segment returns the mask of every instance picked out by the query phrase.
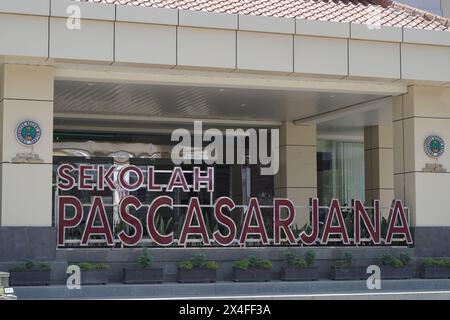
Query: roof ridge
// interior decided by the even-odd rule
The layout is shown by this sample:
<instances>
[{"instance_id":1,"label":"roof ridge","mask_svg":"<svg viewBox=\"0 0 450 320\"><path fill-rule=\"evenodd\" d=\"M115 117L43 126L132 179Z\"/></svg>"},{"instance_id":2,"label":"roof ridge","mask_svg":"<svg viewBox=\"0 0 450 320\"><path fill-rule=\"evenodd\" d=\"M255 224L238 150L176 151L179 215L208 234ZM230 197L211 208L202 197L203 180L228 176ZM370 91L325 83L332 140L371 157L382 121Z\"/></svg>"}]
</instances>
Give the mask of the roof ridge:
<instances>
[{"instance_id":1,"label":"roof ridge","mask_svg":"<svg viewBox=\"0 0 450 320\"><path fill-rule=\"evenodd\" d=\"M422 9L416 8L406 4L399 3L395 1L391 0L379 0L380 3L386 3L388 8L389 7L398 10L402 10L407 12L415 16L419 16L430 22L435 21L439 22L441 24L445 25L446 27L450 26L450 19L424 10Z\"/></svg>"}]
</instances>

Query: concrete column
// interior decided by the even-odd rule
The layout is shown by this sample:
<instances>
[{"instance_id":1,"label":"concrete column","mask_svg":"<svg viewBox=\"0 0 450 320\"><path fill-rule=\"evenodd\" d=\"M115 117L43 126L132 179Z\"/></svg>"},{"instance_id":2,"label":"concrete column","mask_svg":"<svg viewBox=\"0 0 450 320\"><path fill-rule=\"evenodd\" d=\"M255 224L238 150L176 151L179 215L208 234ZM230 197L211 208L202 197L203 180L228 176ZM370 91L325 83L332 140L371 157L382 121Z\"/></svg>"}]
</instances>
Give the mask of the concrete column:
<instances>
[{"instance_id":1,"label":"concrete column","mask_svg":"<svg viewBox=\"0 0 450 320\"><path fill-rule=\"evenodd\" d=\"M390 207L391 203L394 198L394 180L393 175L394 171L393 140L393 125L380 125L378 126L369 126L364 128L365 171L365 197L368 204L375 200L380 200L382 207ZM389 214L389 210L385 209L381 211L386 218Z\"/></svg>"},{"instance_id":2,"label":"concrete column","mask_svg":"<svg viewBox=\"0 0 450 320\"><path fill-rule=\"evenodd\" d=\"M428 135L437 135L442 137L448 146L450 142L450 88L440 87L410 86L407 94L396 98L393 111L394 125L394 165L395 197L403 200L410 209L412 224L414 226L415 236L416 253L420 255L449 256L450 252L450 208L449 204L450 176L450 152L448 148L443 155L437 160L428 157L424 150L424 142ZM437 163L442 165L448 172L430 172L424 168L429 164Z\"/></svg>"},{"instance_id":3,"label":"concrete column","mask_svg":"<svg viewBox=\"0 0 450 320\"><path fill-rule=\"evenodd\" d=\"M442 15L445 17L449 18L450 16L450 0L441 0L441 5Z\"/></svg>"},{"instance_id":4,"label":"concrete column","mask_svg":"<svg viewBox=\"0 0 450 320\"><path fill-rule=\"evenodd\" d=\"M0 226L51 226L52 222L52 157L53 123L53 89L54 75L52 67L5 64L0 67L0 126L1 138L0 157L1 161L0 170L1 187L0 194ZM21 145L16 138L16 129L19 123L26 120L32 120L39 124L42 132L40 141L32 147ZM16 157L20 153L34 153L41 161L24 161L20 164Z\"/></svg>"},{"instance_id":5,"label":"concrete column","mask_svg":"<svg viewBox=\"0 0 450 320\"><path fill-rule=\"evenodd\" d=\"M316 125L296 125L292 122L284 122L280 130L280 169L275 178L275 196L288 198L297 205L308 206L310 198L317 197L317 165L316 154L317 150L316 143ZM309 213L307 209L297 210L296 223L298 228L303 227L308 221Z\"/></svg>"}]
</instances>

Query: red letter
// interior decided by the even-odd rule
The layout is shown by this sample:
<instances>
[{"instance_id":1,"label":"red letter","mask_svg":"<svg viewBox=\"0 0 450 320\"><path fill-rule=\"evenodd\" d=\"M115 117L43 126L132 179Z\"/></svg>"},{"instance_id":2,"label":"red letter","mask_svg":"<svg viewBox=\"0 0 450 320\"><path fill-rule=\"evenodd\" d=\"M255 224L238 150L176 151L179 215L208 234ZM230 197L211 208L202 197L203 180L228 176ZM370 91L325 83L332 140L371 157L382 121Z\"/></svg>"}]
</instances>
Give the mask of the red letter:
<instances>
[{"instance_id":1,"label":"red letter","mask_svg":"<svg viewBox=\"0 0 450 320\"><path fill-rule=\"evenodd\" d=\"M281 230L283 229L286 236L290 244L296 244L296 240L290 227L293 224L295 216L295 208L293 203L288 199L274 199L274 219L273 223L274 237L274 244L279 245L281 241ZM281 207L286 207L287 209L288 215L286 219L281 219Z\"/></svg>"},{"instance_id":2,"label":"red letter","mask_svg":"<svg viewBox=\"0 0 450 320\"><path fill-rule=\"evenodd\" d=\"M91 235L103 235L105 238L108 245L110 246L114 245L109 222L107 218L103 202L101 197L95 196L91 207L88 216L85 229L82 237L81 244L83 246L87 246L88 242ZM99 213L101 224L101 226L94 226L97 211Z\"/></svg>"},{"instance_id":3,"label":"red letter","mask_svg":"<svg viewBox=\"0 0 450 320\"><path fill-rule=\"evenodd\" d=\"M318 237L319 233L319 200L316 198L312 199L310 199L311 207L312 205L311 228L312 230L310 235L307 235L306 230L301 233L300 235L300 239L303 244L308 245L313 245L316 241Z\"/></svg>"},{"instance_id":4,"label":"red letter","mask_svg":"<svg viewBox=\"0 0 450 320\"><path fill-rule=\"evenodd\" d=\"M344 244L349 244L349 241L347 232L342 214L338 199L332 199L327 217L322 238L321 244L327 244L329 240L329 236L332 234L336 234L341 235L342 240ZM333 227L333 219L336 214L338 225Z\"/></svg>"},{"instance_id":5,"label":"red letter","mask_svg":"<svg viewBox=\"0 0 450 320\"><path fill-rule=\"evenodd\" d=\"M201 172L200 167L194 167L194 178L193 176L194 185L193 190L196 192L200 191L200 184L202 183L206 183L207 185L207 191L209 192L213 192L214 190L214 167L208 167L207 170L207 174L204 176L201 175Z\"/></svg>"},{"instance_id":6,"label":"red letter","mask_svg":"<svg viewBox=\"0 0 450 320\"><path fill-rule=\"evenodd\" d=\"M106 184L110 190L115 190L116 188L113 181L111 180L111 176L114 172L116 168L115 166L110 166L105 173L105 170L104 165L98 165L97 189L97 190L102 191L103 191L105 186L105 182L107 183Z\"/></svg>"},{"instance_id":7,"label":"red letter","mask_svg":"<svg viewBox=\"0 0 450 320\"><path fill-rule=\"evenodd\" d=\"M121 169L119 173L118 179L120 184L125 190L130 191L134 191L139 189L142 185L144 181L144 177L142 171L137 167L133 165L128 165ZM137 179L133 183L129 184L125 177L129 173L134 172Z\"/></svg>"},{"instance_id":8,"label":"red letter","mask_svg":"<svg viewBox=\"0 0 450 320\"><path fill-rule=\"evenodd\" d=\"M60 166L59 166L57 170L58 174L58 181L57 185L58 189L66 191L70 190L74 187L75 183L75 178L69 174L74 170L75 170L75 167L69 164L64 164Z\"/></svg>"},{"instance_id":9,"label":"red letter","mask_svg":"<svg viewBox=\"0 0 450 320\"><path fill-rule=\"evenodd\" d=\"M154 179L154 168L153 166L149 166L148 168L147 166L147 191L162 191L162 186L160 185L155 184Z\"/></svg>"},{"instance_id":10,"label":"red letter","mask_svg":"<svg viewBox=\"0 0 450 320\"><path fill-rule=\"evenodd\" d=\"M172 192L174 188L181 188L185 192L189 192L189 188L182 169L181 167L174 167L174 169L170 178L167 189L168 192Z\"/></svg>"},{"instance_id":11,"label":"red letter","mask_svg":"<svg viewBox=\"0 0 450 320\"><path fill-rule=\"evenodd\" d=\"M93 173L89 174L85 171L89 170L93 170L95 166L91 165L80 165L79 168L79 176L78 189L81 190L94 190L94 187L92 183L92 180L94 177ZM88 182L88 180L91 180L91 183Z\"/></svg>"},{"instance_id":12,"label":"red letter","mask_svg":"<svg viewBox=\"0 0 450 320\"><path fill-rule=\"evenodd\" d=\"M267 233L264 226L264 223L260 209L258 199L256 198L251 198L250 200L248 209L246 213L242 231L240 238L240 244L244 246L249 234L255 234L260 236L262 240L263 244L267 245L269 243ZM254 212L255 214L257 225L252 227L251 223Z\"/></svg>"},{"instance_id":13,"label":"red letter","mask_svg":"<svg viewBox=\"0 0 450 320\"><path fill-rule=\"evenodd\" d=\"M412 237L410 232L406 215L404 211L404 208L401 200L394 200L391 209L389 217L389 224L385 244L391 244L394 234L400 234L405 235L407 244L412 244ZM397 227L397 220L398 216L400 219L401 225Z\"/></svg>"},{"instance_id":14,"label":"red letter","mask_svg":"<svg viewBox=\"0 0 450 320\"><path fill-rule=\"evenodd\" d=\"M155 227L154 224L155 217L158 209L162 207L168 207L173 210L173 199L167 196L159 196L153 200L148 210L147 217L147 230L149 234L152 238L158 245L165 246L171 245L173 242L173 231L168 235L163 235L158 232Z\"/></svg>"},{"instance_id":15,"label":"red letter","mask_svg":"<svg viewBox=\"0 0 450 320\"><path fill-rule=\"evenodd\" d=\"M81 222L83 215L83 210L81 202L76 198L72 196L59 196L58 199L58 245L63 246L65 243L65 228L74 228L78 226ZM75 210L75 215L70 219L66 219L66 207L71 205Z\"/></svg>"},{"instance_id":16,"label":"red letter","mask_svg":"<svg viewBox=\"0 0 450 320\"><path fill-rule=\"evenodd\" d=\"M122 199L119 204L119 216L122 221L131 226L134 230L134 235L127 235L125 231L121 230L118 236L122 243L128 246L133 246L140 242L143 235L143 229L141 221L137 218L129 213L127 210L128 206L133 206L137 211L141 207L141 203L137 197L131 196L127 196Z\"/></svg>"},{"instance_id":17,"label":"red letter","mask_svg":"<svg viewBox=\"0 0 450 320\"><path fill-rule=\"evenodd\" d=\"M360 219L361 217L373 243L373 244L377 245L381 244L380 229L380 221L381 217L380 212L380 200L374 200L373 204L374 210L374 223L373 225L369 216L364 207L363 203L359 200L355 200L353 203L354 213L354 240L355 244L360 244L361 231Z\"/></svg>"},{"instance_id":18,"label":"red letter","mask_svg":"<svg viewBox=\"0 0 450 320\"><path fill-rule=\"evenodd\" d=\"M231 245L234 240L236 235L236 226L233 220L222 212L222 207L226 206L230 211L235 208L235 204L230 198L226 197L220 197L216 202L214 210L215 218L218 223L226 227L229 231L227 236L222 235L219 230L215 231L213 235L216 242L223 246Z\"/></svg>"},{"instance_id":19,"label":"red letter","mask_svg":"<svg viewBox=\"0 0 450 320\"><path fill-rule=\"evenodd\" d=\"M203 243L209 245L210 243L204 220L198 198L196 197L192 197L189 202L188 211L182 228L182 232L179 240L179 244L184 245L189 234L197 234L201 235ZM196 227L191 225L194 215L194 213L198 223Z\"/></svg>"}]
</instances>

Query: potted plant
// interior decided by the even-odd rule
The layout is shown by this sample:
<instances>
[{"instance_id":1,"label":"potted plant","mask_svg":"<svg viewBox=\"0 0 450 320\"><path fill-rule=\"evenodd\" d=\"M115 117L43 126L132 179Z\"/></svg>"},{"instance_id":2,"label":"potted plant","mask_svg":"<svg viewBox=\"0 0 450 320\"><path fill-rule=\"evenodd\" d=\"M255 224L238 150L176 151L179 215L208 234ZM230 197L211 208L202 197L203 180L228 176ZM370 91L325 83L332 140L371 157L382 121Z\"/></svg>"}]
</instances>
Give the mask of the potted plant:
<instances>
[{"instance_id":1,"label":"potted plant","mask_svg":"<svg viewBox=\"0 0 450 320\"><path fill-rule=\"evenodd\" d=\"M331 267L331 279L336 280L357 280L365 278L365 268L360 266L352 266L352 255L347 252L342 255L341 259L337 260L334 266Z\"/></svg>"},{"instance_id":2,"label":"potted plant","mask_svg":"<svg viewBox=\"0 0 450 320\"><path fill-rule=\"evenodd\" d=\"M409 279L413 277L413 269L410 263L412 258L406 253L401 253L398 258L391 254L384 254L381 258L382 265L380 269L381 269L381 279Z\"/></svg>"},{"instance_id":3,"label":"potted plant","mask_svg":"<svg viewBox=\"0 0 450 320\"><path fill-rule=\"evenodd\" d=\"M188 260L184 260L179 263L178 272L178 282L183 283L192 283L215 282L216 280L216 272L219 267L218 263L214 261L208 261L206 255L202 254L195 254Z\"/></svg>"},{"instance_id":4,"label":"potted plant","mask_svg":"<svg viewBox=\"0 0 450 320\"><path fill-rule=\"evenodd\" d=\"M82 262L78 264L81 271L81 285L89 285L108 284L108 273L109 265L105 263L100 263Z\"/></svg>"},{"instance_id":5,"label":"potted plant","mask_svg":"<svg viewBox=\"0 0 450 320\"><path fill-rule=\"evenodd\" d=\"M308 250L303 258L299 258L296 254L292 252L288 252L286 255L286 259L287 265L283 267L282 280L287 281L311 281L318 280L318 267L314 266L315 260L315 252L311 250Z\"/></svg>"},{"instance_id":6,"label":"potted plant","mask_svg":"<svg viewBox=\"0 0 450 320\"><path fill-rule=\"evenodd\" d=\"M10 277L9 281L11 286L47 286L50 284L51 270L50 266L46 263L35 263L30 260L24 263L20 263L15 265L10 271Z\"/></svg>"},{"instance_id":7,"label":"potted plant","mask_svg":"<svg viewBox=\"0 0 450 320\"><path fill-rule=\"evenodd\" d=\"M421 272L421 278L431 279L436 278L434 279L441 278L450 278L450 259L437 259L427 258L422 261Z\"/></svg>"},{"instance_id":8,"label":"potted plant","mask_svg":"<svg viewBox=\"0 0 450 320\"><path fill-rule=\"evenodd\" d=\"M233 281L238 282L264 282L271 281L271 276L272 262L266 259L258 259L254 256L250 256L249 258L243 259L235 262L233 268Z\"/></svg>"},{"instance_id":9,"label":"potted plant","mask_svg":"<svg viewBox=\"0 0 450 320\"><path fill-rule=\"evenodd\" d=\"M137 260L137 267L133 268L123 268L123 283L130 284L138 284L159 283L163 283L163 268L151 268L153 259L145 247L142 253Z\"/></svg>"}]
</instances>

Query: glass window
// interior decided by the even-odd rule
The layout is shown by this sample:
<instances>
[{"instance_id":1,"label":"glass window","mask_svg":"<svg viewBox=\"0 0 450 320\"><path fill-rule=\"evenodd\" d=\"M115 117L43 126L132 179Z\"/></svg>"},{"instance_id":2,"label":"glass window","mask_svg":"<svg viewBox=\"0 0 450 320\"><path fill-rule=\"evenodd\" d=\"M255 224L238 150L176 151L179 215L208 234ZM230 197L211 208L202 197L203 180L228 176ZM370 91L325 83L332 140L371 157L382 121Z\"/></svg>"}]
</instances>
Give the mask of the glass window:
<instances>
[{"instance_id":1,"label":"glass window","mask_svg":"<svg viewBox=\"0 0 450 320\"><path fill-rule=\"evenodd\" d=\"M332 198L338 198L342 205L350 205L352 199L359 199L364 201L364 142L358 142L338 141L330 140L318 140L317 148L317 164L318 194L321 205L328 205Z\"/></svg>"}]
</instances>

